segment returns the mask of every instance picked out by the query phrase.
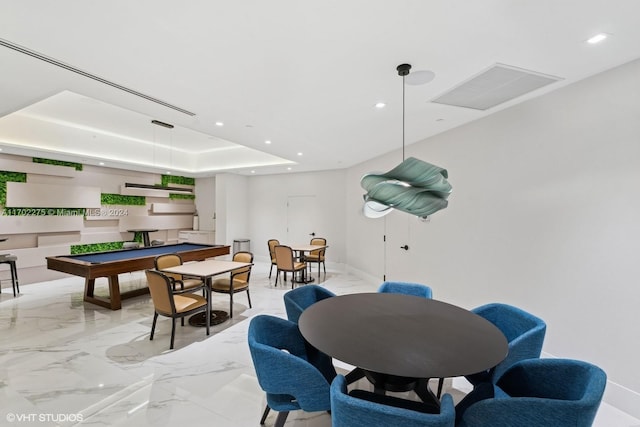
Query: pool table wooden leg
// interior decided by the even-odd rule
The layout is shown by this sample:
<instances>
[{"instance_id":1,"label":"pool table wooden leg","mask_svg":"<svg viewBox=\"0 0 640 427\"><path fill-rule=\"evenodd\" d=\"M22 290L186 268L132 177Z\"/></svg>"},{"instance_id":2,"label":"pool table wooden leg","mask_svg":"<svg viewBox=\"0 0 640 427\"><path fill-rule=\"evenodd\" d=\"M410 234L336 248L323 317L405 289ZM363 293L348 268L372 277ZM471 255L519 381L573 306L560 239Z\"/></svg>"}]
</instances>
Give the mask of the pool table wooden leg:
<instances>
[{"instance_id":1,"label":"pool table wooden leg","mask_svg":"<svg viewBox=\"0 0 640 427\"><path fill-rule=\"evenodd\" d=\"M110 298L105 298L94 296L95 284L95 279L85 279L85 286L84 301L86 301L113 310L117 310L121 309L121 296L119 286L118 275L108 277L109 290ZM148 289L144 289L143 292L148 292ZM139 295L142 293L136 293Z\"/></svg>"},{"instance_id":2,"label":"pool table wooden leg","mask_svg":"<svg viewBox=\"0 0 640 427\"><path fill-rule=\"evenodd\" d=\"M118 275L108 276L109 289L111 308L112 310L116 310L121 309L121 297L119 285Z\"/></svg>"},{"instance_id":3,"label":"pool table wooden leg","mask_svg":"<svg viewBox=\"0 0 640 427\"><path fill-rule=\"evenodd\" d=\"M85 281L85 295L84 293L85 299L88 297L94 298L95 279L90 279L86 278Z\"/></svg>"}]
</instances>

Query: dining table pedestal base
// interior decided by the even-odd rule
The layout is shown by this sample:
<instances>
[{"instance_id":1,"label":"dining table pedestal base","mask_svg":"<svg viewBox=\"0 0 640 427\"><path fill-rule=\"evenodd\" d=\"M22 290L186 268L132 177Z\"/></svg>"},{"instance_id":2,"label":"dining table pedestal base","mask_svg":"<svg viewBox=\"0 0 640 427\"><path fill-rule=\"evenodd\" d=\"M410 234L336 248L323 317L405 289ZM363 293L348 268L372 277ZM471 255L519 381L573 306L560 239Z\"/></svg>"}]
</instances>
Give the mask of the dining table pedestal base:
<instances>
[{"instance_id":1,"label":"dining table pedestal base","mask_svg":"<svg viewBox=\"0 0 640 427\"><path fill-rule=\"evenodd\" d=\"M364 375L374 387L374 393L383 395L387 392L401 392L414 391L425 406L425 412L436 413L440 413L440 403L436 396L431 390L428 385L428 379L421 379L391 375L362 370Z\"/></svg>"},{"instance_id":2,"label":"dining table pedestal base","mask_svg":"<svg viewBox=\"0 0 640 427\"><path fill-rule=\"evenodd\" d=\"M226 311L218 310L210 310L210 326L217 325L223 323L229 319L229 315ZM206 326L206 314L203 312L194 315L190 317L188 321L191 326L204 327Z\"/></svg>"},{"instance_id":3,"label":"dining table pedestal base","mask_svg":"<svg viewBox=\"0 0 640 427\"><path fill-rule=\"evenodd\" d=\"M294 278L293 282L297 284L309 284L314 282L314 278L307 278L305 274L301 274L300 277L296 277L294 274Z\"/></svg>"}]
</instances>

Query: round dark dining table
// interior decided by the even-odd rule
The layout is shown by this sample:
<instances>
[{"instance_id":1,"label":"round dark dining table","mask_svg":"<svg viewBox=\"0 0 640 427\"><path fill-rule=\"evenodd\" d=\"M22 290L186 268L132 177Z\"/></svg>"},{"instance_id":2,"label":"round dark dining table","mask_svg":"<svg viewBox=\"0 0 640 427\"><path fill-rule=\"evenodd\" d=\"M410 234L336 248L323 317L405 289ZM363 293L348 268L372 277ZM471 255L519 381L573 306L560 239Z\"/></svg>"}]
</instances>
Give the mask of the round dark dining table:
<instances>
[{"instance_id":1,"label":"round dark dining table","mask_svg":"<svg viewBox=\"0 0 640 427\"><path fill-rule=\"evenodd\" d=\"M385 293L358 293L327 298L312 305L304 310L299 320L299 327L302 334L309 343L329 356L355 366L367 372L419 379L454 377L476 373L494 367L507 356L508 342L502 332L492 323L468 310L441 301L408 295Z\"/></svg>"}]
</instances>

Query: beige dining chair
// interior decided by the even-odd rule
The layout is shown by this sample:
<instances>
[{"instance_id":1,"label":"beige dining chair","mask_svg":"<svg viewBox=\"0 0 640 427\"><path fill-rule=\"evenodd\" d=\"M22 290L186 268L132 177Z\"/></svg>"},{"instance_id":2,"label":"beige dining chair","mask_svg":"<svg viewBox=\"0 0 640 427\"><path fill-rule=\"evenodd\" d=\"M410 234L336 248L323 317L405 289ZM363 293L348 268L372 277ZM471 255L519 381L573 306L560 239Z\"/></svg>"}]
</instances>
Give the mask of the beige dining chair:
<instances>
[{"instance_id":1,"label":"beige dining chair","mask_svg":"<svg viewBox=\"0 0 640 427\"><path fill-rule=\"evenodd\" d=\"M200 279L186 277L180 274L172 273L164 273L169 279L172 285L174 293L178 293L193 292L202 289L204 290L204 282ZM176 253L168 254L157 256L154 261L155 269L160 271L171 267L179 266L183 264L181 256Z\"/></svg>"},{"instance_id":2,"label":"beige dining chair","mask_svg":"<svg viewBox=\"0 0 640 427\"><path fill-rule=\"evenodd\" d=\"M286 273L288 272L292 273L291 281L293 289L296 280L295 277L296 273L301 273L303 280L306 269L306 263L295 261L293 251L291 247L283 245L279 245L275 247L276 262L277 264L276 280L275 285L277 286L278 281L281 271L285 273L285 283L286 281Z\"/></svg>"},{"instance_id":3,"label":"beige dining chair","mask_svg":"<svg viewBox=\"0 0 640 427\"><path fill-rule=\"evenodd\" d=\"M281 243L276 239L269 239L268 242L269 254L271 259L271 263L269 275L269 279L271 278L273 266L276 265L275 251L275 247Z\"/></svg>"},{"instance_id":4,"label":"beige dining chair","mask_svg":"<svg viewBox=\"0 0 640 427\"><path fill-rule=\"evenodd\" d=\"M246 292L250 309L252 307L249 289L249 283L252 265L240 269L232 271L229 278L220 278L213 281L211 288L213 292L229 294L230 298L229 316L233 319L233 294L240 292ZM245 251L234 253L233 257L233 261L238 262L253 263L253 254Z\"/></svg>"},{"instance_id":5,"label":"beige dining chair","mask_svg":"<svg viewBox=\"0 0 640 427\"><path fill-rule=\"evenodd\" d=\"M173 286L169 277L160 272L152 270L146 270L147 281L154 307L154 316L149 340L153 340L158 315L172 318L172 329L171 334L170 349L174 349L175 327L176 319L180 318L184 326L184 317L201 312L205 312L207 308L207 301L204 297L194 294L176 294L172 291ZM210 333L207 327L207 335Z\"/></svg>"},{"instance_id":6,"label":"beige dining chair","mask_svg":"<svg viewBox=\"0 0 640 427\"><path fill-rule=\"evenodd\" d=\"M304 257L306 262L309 263L310 269L313 262L318 264L318 282L320 279L320 264L324 265L323 266L325 278L326 278L326 273L325 254L326 248L315 250L312 251ZM326 238L312 238L310 242L311 245L326 245Z\"/></svg>"}]
</instances>

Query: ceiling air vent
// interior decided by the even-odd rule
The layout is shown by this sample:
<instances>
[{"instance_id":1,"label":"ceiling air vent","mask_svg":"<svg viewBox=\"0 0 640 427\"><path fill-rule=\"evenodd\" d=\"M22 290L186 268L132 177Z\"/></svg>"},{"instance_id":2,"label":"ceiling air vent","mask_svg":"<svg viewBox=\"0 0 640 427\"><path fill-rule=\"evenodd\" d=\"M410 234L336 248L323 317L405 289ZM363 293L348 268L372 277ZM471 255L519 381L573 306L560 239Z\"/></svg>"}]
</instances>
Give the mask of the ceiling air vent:
<instances>
[{"instance_id":1,"label":"ceiling air vent","mask_svg":"<svg viewBox=\"0 0 640 427\"><path fill-rule=\"evenodd\" d=\"M431 102L480 110L485 110L516 98L562 79L561 78L502 64L497 64L473 77L447 92L432 100Z\"/></svg>"}]
</instances>

